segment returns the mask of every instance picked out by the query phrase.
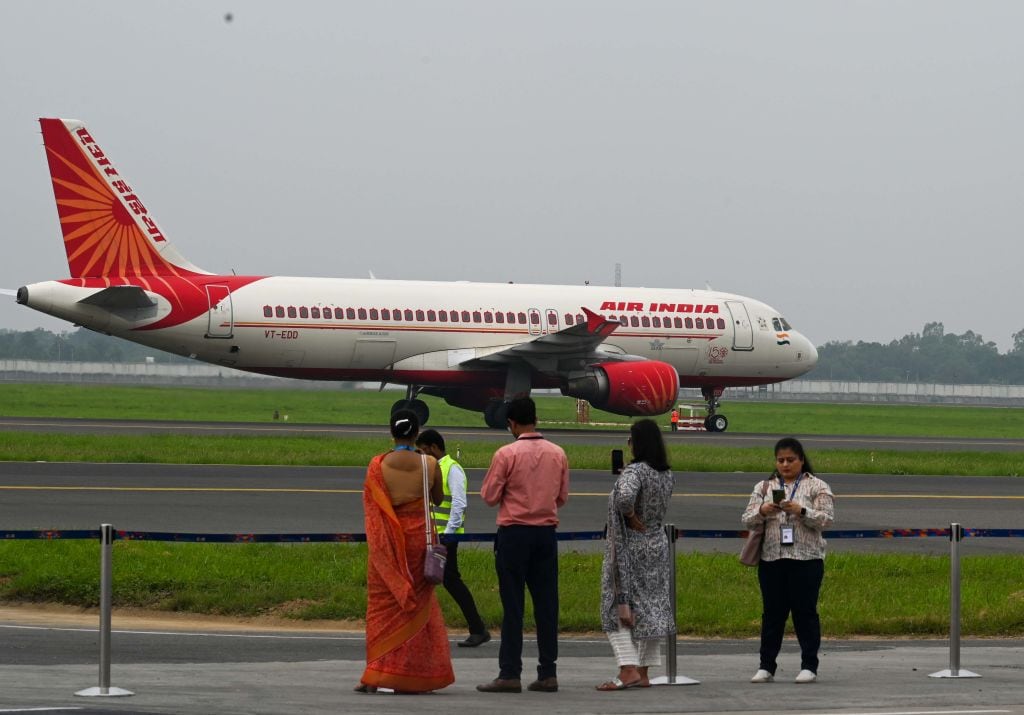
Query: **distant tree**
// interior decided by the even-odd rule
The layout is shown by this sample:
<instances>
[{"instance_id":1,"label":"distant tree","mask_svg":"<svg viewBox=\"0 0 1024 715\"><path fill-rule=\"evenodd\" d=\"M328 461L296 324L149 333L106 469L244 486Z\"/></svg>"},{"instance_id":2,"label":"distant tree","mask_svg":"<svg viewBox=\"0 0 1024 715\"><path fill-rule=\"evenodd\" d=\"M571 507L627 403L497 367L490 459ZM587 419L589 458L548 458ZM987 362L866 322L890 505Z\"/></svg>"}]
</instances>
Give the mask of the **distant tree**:
<instances>
[{"instance_id":1,"label":"distant tree","mask_svg":"<svg viewBox=\"0 0 1024 715\"><path fill-rule=\"evenodd\" d=\"M1020 354L1024 355L1024 328L1012 335L1014 343L1013 347L1011 350L1011 354Z\"/></svg>"}]
</instances>

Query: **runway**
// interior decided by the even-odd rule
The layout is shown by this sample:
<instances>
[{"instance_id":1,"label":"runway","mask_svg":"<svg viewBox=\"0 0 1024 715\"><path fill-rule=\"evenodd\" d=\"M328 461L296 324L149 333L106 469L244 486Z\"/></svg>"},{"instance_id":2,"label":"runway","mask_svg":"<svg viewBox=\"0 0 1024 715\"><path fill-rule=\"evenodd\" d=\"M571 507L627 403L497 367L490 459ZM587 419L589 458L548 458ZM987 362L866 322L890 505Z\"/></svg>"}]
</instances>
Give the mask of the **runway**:
<instances>
[{"instance_id":1,"label":"runway","mask_svg":"<svg viewBox=\"0 0 1024 715\"><path fill-rule=\"evenodd\" d=\"M322 436L376 438L388 438L386 427L352 425L298 424L280 421L261 423L251 423L112 420L57 418L0 417L0 431L83 434L119 434L142 435L161 434L279 436ZM1016 439L835 435L804 435L800 437L808 450L829 449L872 449L879 450L1024 452L1024 438ZM770 449L781 434L726 433L682 432L666 433L665 438L671 443L731 447L758 447ZM542 425L542 430L561 444L592 444L621 446L624 430L585 430ZM502 441L509 438L507 433L486 428L454 427L441 429L449 440L486 441Z\"/></svg>"},{"instance_id":2,"label":"runway","mask_svg":"<svg viewBox=\"0 0 1024 715\"><path fill-rule=\"evenodd\" d=\"M360 467L328 467L0 462L0 529L92 529L105 522L123 530L216 533L330 533L363 531L361 495L365 470ZM837 529L943 528L955 521L972 528L1021 528L1024 480L1010 477L905 476L882 475L822 474L837 496ZM682 529L740 529L739 517L760 474L677 472L675 492L667 520ZM604 528L608 492L614 477L608 472L572 470L570 501L560 513L561 531L590 531ZM830 550L948 553L948 542L941 538L832 540ZM493 532L495 511L484 504L477 494L485 470L470 469L469 533ZM1021 539L969 539L964 553L1020 553ZM677 544L681 551L736 551L736 539L685 539ZM566 548L602 548L601 542L567 542Z\"/></svg>"}]
</instances>

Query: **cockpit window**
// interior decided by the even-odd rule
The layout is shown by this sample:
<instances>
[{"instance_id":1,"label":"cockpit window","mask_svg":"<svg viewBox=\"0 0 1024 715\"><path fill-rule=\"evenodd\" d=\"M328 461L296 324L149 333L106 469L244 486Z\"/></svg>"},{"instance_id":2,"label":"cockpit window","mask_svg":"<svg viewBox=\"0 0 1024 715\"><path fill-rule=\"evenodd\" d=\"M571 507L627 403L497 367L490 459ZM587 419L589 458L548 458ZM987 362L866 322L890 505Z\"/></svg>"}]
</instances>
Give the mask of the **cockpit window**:
<instances>
[{"instance_id":1,"label":"cockpit window","mask_svg":"<svg viewBox=\"0 0 1024 715\"><path fill-rule=\"evenodd\" d=\"M785 318L780 318L782 325L784 330L788 331L792 329L790 325L786 320Z\"/></svg>"},{"instance_id":2,"label":"cockpit window","mask_svg":"<svg viewBox=\"0 0 1024 715\"><path fill-rule=\"evenodd\" d=\"M776 317L772 319L773 326L776 332L781 332L783 329L781 325L780 319Z\"/></svg>"}]
</instances>

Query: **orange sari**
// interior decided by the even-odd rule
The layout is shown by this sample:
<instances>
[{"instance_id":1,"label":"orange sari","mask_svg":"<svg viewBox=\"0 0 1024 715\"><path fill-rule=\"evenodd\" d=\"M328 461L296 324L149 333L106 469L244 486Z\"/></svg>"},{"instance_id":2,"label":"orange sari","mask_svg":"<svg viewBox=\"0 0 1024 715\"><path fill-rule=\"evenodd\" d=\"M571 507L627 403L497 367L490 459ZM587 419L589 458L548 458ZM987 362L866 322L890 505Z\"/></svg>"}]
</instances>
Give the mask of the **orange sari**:
<instances>
[{"instance_id":1,"label":"orange sari","mask_svg":"<svg viewBox=\"0 0 1024 715\"><path fill-rule=\"evenodd\" d=\"M363 497L368 548L368 589L366 625L367 666L361 678L362 684L405 692L426 692L442 688L454 682L449 643L444 622L432 585L424 581L425 529L423 504L419 500L393 508L390 494L384 482L381 463L384 455L378 455L371 462L367 471Z\"/></svg>"}]
</instances>

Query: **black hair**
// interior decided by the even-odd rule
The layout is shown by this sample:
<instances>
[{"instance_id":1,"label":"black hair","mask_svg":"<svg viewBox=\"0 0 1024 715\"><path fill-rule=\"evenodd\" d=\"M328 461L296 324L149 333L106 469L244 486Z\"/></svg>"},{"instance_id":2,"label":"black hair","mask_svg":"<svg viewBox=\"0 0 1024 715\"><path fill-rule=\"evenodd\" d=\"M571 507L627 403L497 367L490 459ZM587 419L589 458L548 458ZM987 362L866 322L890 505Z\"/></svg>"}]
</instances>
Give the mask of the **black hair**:
<instances>
[{"instance_id":1,"label":"black hair","mask_svg":"<svg viewBox=\"0 0 1024 715\"><path fill-rule=\"evenodd\" d=\"M521 397L513 400L509 403L507 417L513 421L520 425L534 425L537 423L536 410L536 406L531 397Z\"/></svg>"},{"instance_id":2,"label":"black hair","mask_svg":"<svg viewBox=\"0 0 1024 715\"><path fill-rule=\"evenodd\" d=\"M390 431L393 438L398 439L410 439L415 437L419 429L419 420L417 416L413 411L406 409L400 409L392 413L390 420Z\"/></svg>"},{"instance_id":3,"label":"black hair","mask_svg":"<svg viewBox=\"0 0 1024 715\"><path fill-rule=\"evenodd\" d=\"M427 429L422 432L416 437L415 443L416 445L437 446L443 453L445 450L445 443L444 439L440 433L433 429Z\"/></svg>"},{"instance_id":4,"label":"black hair","mask_svg":"<svg viewBox=\"0 0 1024 715\"><path fill-rule=\"evenodd\" d=\"M810 461L805 452L803 446L800 441L793 437L786 437L779 440L776 444L773 452L777 456L780 451L786 449L790 450L800 458L803 462L803 470L808 473L815 474Z\"/></svg>"},{"instance_id":5,"label":"black hair","mask_svg":"<svg viewBox=\"0 0 1024 715\"><path fill-rule=\"evenodd\" d=\"M665 446L660 428L652 419L641 419L632 424L630 428L631 447L634 457L634 462L644 462L657 471L666 471L670 469Z\"/></svg>"}]
</instances>

